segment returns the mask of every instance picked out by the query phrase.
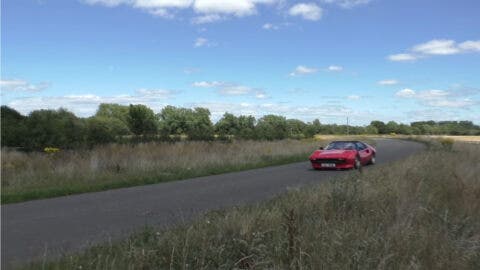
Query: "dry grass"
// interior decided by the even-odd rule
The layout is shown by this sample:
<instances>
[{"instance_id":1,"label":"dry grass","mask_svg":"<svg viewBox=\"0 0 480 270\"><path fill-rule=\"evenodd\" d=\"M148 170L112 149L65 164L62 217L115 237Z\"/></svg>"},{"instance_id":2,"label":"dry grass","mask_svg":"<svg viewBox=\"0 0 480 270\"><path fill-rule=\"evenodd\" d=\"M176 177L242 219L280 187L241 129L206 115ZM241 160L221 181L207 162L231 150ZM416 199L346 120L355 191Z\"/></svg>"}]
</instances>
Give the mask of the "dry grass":
<instances>
[{"instance_id":1,"label":"dry grass","mask_svg":"<svg viewBox=\"0 0 480 270\"><path fill-rule=\"evenodd\" d=\"M431 135L426 137L429 137L427 138L442 139L453 139L454 141L463 142L476 143L480 143L480 136L456 136L438 135Z\"/></svg>"},{"instance_id":2,"label":"dry grass","mask_svg":"<svg viewBox=\"0 0 480 270\"><path fill-rule=\"evenodd\" d=\"M374 143L373 138L376 138L380 136L366 135L333 135L325 134L327 135L322 134L318 134L314 136L314 139L320 141L327 141L325 142L336 140L352 140L365 141L370 144L370 143Z\"/></svg>"},{"instance_id":3,"label":"dry grass","mask_svg":"<svg viewBox=\"0 0 480 270\"><path fill-rule=\"evenodd\" d=\"M241 141L232 143L210 142L151 143L131 145L122 145L114 144L97 147L92 150L76 151L65 151L51 154L41 153L24 153L2 149L2 202L11 202L29 199L55 196L120 187L153 183L190 177L285 163L303 160L318 146L319 142L309 141L284 140L271 142Z\"/></svg>"},{"instance_id":4,"label":"dry grass","mask_svg":"<svg viewBox=\"0 0 480 270\"><path fill-rule=\"evenodd\" d=\"M410 139L422 141L426 141L427 142L433 140L437 140L450 139L456 142L475 143L480 143L480 136L463 136L443 135L362 135L368 138L377 138L381 137L383 138L404 139Z\"/></svg>"},{"instance_id":5,"label":"dry grass","mask_svg":"<svg viewBox=\"0 0 480 270\"><path fill-rule=\"evenodd\" d=\"M118 243L96 246L79 255L67 256L55 261L33 264L25 268L64 269L325 269L480 269L480 145L454 143L452 150L436 147L400 162L355 174L316 186L290 192L271 201L257 205L211 213L193 223L164 231L156 231L154 227Z\"/></svg>"}]
</instances>

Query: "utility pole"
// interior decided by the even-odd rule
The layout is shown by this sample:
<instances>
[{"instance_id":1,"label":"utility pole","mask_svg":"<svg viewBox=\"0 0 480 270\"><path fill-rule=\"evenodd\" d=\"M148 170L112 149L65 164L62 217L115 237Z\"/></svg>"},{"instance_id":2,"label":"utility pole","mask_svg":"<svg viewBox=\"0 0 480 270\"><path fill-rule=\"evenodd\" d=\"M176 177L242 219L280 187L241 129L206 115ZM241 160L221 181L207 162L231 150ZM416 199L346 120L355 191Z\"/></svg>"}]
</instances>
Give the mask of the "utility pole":
<instances>
[{"instance_id":1,"label":"utility pole","mask_svg":"<svg viewBox=\"0 0 480 270\"><path fill-rule=\"evenodd\" d=\"M347 135L349 135L349 119L347 115Z\"/></svg>"}]
</instances>

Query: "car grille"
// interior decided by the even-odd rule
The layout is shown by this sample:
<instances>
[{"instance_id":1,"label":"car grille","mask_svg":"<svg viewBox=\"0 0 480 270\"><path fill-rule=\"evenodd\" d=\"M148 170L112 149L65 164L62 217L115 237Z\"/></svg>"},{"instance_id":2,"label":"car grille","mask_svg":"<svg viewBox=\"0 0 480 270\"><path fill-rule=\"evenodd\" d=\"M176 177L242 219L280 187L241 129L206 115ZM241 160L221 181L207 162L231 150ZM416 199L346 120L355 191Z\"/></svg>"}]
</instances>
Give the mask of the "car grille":
<instances>
[{"instance_id":1,"label":"car grille","mask_svg":"<svg viewBox=\"0 0 480 270\"><path fill-rule=\"evenodd\" d=\"M317 164L324 163L330 163L341 164L345 163L345 160L337 159L315 159L317 160L312 160L313 163L319 163Z\"/></svg>"}]
</instances>

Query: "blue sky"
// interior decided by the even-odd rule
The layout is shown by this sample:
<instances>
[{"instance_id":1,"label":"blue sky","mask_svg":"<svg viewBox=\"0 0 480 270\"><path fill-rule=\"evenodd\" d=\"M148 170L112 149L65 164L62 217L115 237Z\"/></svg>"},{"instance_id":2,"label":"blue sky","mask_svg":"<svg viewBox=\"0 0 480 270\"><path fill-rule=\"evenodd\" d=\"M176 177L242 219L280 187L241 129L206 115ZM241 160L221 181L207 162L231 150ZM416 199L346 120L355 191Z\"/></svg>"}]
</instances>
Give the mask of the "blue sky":
<instances>
[{"instance_id":1,"label":"blue sky","mask_svg":"<svg viewBox=\"0 0 480 270\"><path fill-rule=\"evenodd\" d=\"M37 109L65 107L80 116L93 116L99 103L146 104L157 112L167 105L210 108L214 122L226 111L236 114L249 114L259 117L266 114L278 114L307 121L317 118L324 123L344 123L348 116L352 124L363 125L373 120L408 122L422 120L470 120L480 124L480 2L476 0L449 1L445 0L322 0L298 1L276 0L79 0L3 0L1 14L1 103L12 107L25 114Z\"/></svg>"}]
</instances>

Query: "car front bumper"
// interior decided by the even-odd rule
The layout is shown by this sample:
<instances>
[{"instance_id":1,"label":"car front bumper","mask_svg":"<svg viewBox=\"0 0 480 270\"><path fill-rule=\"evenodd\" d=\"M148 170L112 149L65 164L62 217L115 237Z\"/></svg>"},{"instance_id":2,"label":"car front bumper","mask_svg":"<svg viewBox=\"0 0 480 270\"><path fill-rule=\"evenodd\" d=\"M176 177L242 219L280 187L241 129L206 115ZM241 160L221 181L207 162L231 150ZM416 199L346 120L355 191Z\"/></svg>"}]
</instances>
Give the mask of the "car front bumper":
<instances>
[{"instance_id":1,"label":"car front bumper","mask_svg":"<svg viewBox=\"0 0 480 270\"><path fill-rule=\"evenodd\" d=\"M312 168L318 170L334 170L347 169L351 169L355 167L354 163L356 162L353 160L327 160L329 161L321 160L310 160ZM334 166L330 165L328 167L321 165L323 164L334 164Z\"/></svg>"}]
</instances>

